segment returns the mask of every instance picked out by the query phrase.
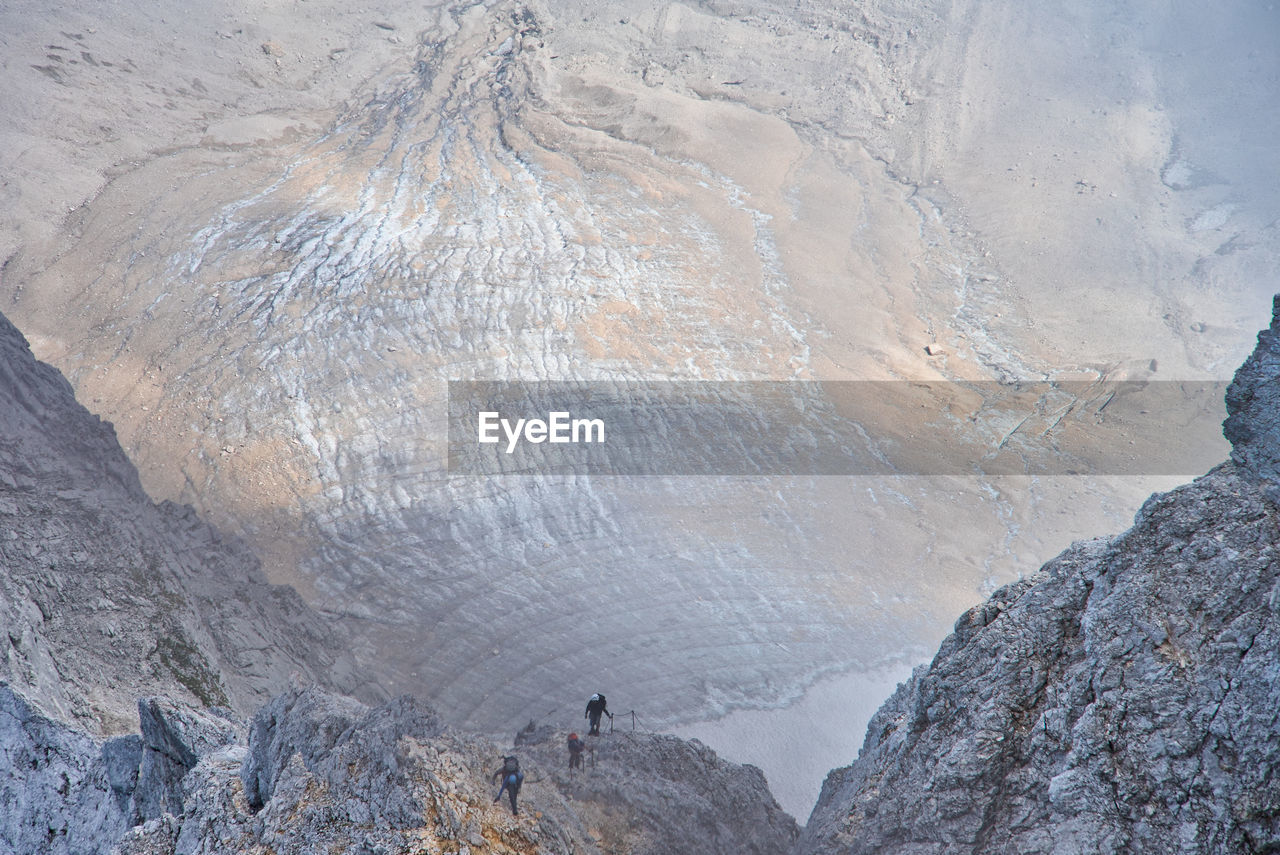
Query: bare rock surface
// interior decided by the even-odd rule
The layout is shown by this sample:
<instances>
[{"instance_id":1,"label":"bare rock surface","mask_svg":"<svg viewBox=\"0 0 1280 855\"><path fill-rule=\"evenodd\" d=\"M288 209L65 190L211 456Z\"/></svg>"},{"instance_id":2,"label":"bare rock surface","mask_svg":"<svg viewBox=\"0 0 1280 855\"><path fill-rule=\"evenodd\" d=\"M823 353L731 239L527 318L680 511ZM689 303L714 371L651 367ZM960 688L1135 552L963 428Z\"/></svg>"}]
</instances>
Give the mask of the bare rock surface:
<instances>
[{"instance_id":1,"label":"bare rock surface","mask_svg":"<svg viewBox=\"0 0 1280 855\"><path fill-rule=\"evenodd\" d=\"M91 736L41 713L7 685L0 685L0 848L7 852L58 855L86 855L102 853L131 826L129 806L141 756L136 734L129 743L109 743L101 748Z\"/></svg>"},{"instance_id":2,"label":"bare rock surface","mask_svg":"<svg viewBox=\"0 0 1280 855\"><path fill-rule=\"evenodd\" d=\"M1275 485L1275 319L1231 386L1227 433L1235 444L1234 459L1188 485L1148 499L1128 531L1113 539L1078 543L1027 579L1004 588L962 616L930 665L919 669L874 717L856 763L830 774L795 853L892 853L1259 852L1280 847L1280 748L1275 739L1280 691L1280 665L1273 654L1280 640L1280 530L1270 492Z\"/></svg>"},{"instance_id":3,"label":"bare rock surface","mask_svg":"<svg viewBox=\"0 0 1280 855\"><path fill-rule=\"evenodd\" d=\"M683 740L669 735L619 730L596 737L582 737L588 742L581 771L568 768L567 731L545 727L525 729L517 737L517 751L534 756L561 794L570 800L578 816L599 830L602 851L652 855L685 851L692 843L700 851L766 855L785 852L800 832L793 818L778 806L760 769L728 762L697 740Z\"/></svg>"},{"instance_id":4,"label":"bare rock surface","mask_svg":"<svg viewBox=\"0 0 1280 855\"><path fill-rule=\"evenodd\" d=\"M220 714L210 714L177 706L160 698L149 698L138 701L142 753L137 773L134 819L143 821L157 818L166 813L181 814L183 801L183 780L204 755L235 741L243 726L224 711Z\"/></svg>"},{"instance_id":5,"label":"bare rock surface","mask_svg":"<svg viewBox=\"0 0 1280 855\"><path fill-rule=\"evenodd\" d=\"M194 705L231 706L246 712L288 682L291 674L363 691L349 656L323 621L290 590L267 584L246 547L225 539L184 506L151 503L109 425L83 409L58 371L34 359L21 333L0 316L0 595L0 623L5 631L0 677L49 715L105 736L135 728L138 696L173 693Z\"/></svg>"},{"instance_id":6,"label":"bare rock surface","mask_svg":"<svg viewBox=\"0 0 1280 855\"><path fill-rule=\"evenodd\" d=\"M1275 488L1280 482L1280 295L1276 296L1273 311L1273 322L1269 328L1260 332L1254 353L1238 371L1226 394L1228 416L1223 428L1225 436L1232 444L1231 458L1247 473Z\"/></svg>"}]
</instances>

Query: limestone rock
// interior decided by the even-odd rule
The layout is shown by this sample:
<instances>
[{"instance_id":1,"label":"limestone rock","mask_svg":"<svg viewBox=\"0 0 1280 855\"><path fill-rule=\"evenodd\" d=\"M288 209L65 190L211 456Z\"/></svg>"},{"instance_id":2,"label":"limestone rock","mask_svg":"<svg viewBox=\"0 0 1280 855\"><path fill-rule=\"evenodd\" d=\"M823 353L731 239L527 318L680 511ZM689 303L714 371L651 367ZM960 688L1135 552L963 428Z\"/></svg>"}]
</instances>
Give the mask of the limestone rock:
<instances>
[{"instance_id":1,"label":"limestone rock","mask_svg":"<svg viewBox=\"0 0 1280 855\"><path fill-rule=\"evenodd\" d=\"M1280 295L1276 295L1273 302L1273 319L1269 328L1260 332L1255 350L1237 372L1226 393L1227 418L1223 426L1224 435L1232 444L1231 458L1243 471L1273 484L1280 484Z\"/></svg>"},{"instance_id":2,"label":"limestone rock","mask_svg":"<svg viewBox=\"0 0 1280 855\"><path fill-rule=\"evenodd\" d=\"M1280 302L1277 294L1272 323L1228 389L1224 433L1233 444L1232 459L1193 483L1147 500L1130 530L1114 539L1077 543L1030 578L1006 587L962 616L930 665L919 669L874 716L857 761L830 774L798 846L797 855L836 853L1249 852L1280 849L1280 791L1274 778L1280 755L1275 735L1280 696L1280 541L1275 502L1280 466Z\"/></svg>"},{"instance_id":3,"label":"limestone rock","mask_svg":"<svg viewBox=\"0 0 1280 855\"><path fill-rule=\"evenodd\" d=\"M196 766L201 757L236 740L238 734L243 728L227 715L212 715L179 707L160 698L150 698L138 702L142 745L135 798L137 819L150 820L167 813L181 815L183 808L182 782L187 773Z\"/></svg>"},{"instance_id":4,"label":"limestone rock","mask_svg":"<svg viewBox=\"0 0 1280 855\"><path fill-rule=\"evenodd\" d=\"M159 694L179 697L194 705L234 707L247 714L296 675L304 681L329 684L376 699L382 695L359 679L346 649L326 621L307 608L293 590L267 584L248 549L221 536L186 507L149 501L112 428L77 403L66 380L53 368L36 360L19 331L0 315L0 569L0 677L44 713L105 737L134 730L137 697Z\"/></svg>"},{"instance_id":5,"label":"limestone rock","mask_svg":"<svg viewBox=\"0 0 1280 855\"><path fill-rule=\"evenodd\" d=\"M405 696L375 709L312 688L280 695L258 713L250 730L249 745L226 745L202 757L186 778L183 811L170 822L156 822L134 828L117 846L118 855L268 851L279 853L465 851L501 851L525 853L599 852L567 802L553 789L539 784L546 775L530 762L518 817L493 801L489 775L503 754L487 741L445 731L433 710Z\"/></svg>"},{"instance_id":6,"label":"limestone rock","mask_svg":"<svg viewBox=\"0 0 1280 855\"><path fill-rule=\"evenodd\" d=\"M1131 530L1114 539L1077 543L1031 578L1004 588L962 616L930 665L919 669L873 718L858 760L830 774L795 853L918 853L1160 852L1205 853L1264 851L1280 845L1280 793L1273 780L1280 754L1274 735L1280 699L1280 664L1273 655L1280 638L1280 542L1273 504L1230 463L1191 484L1148 500Z\"/></svg>"},{"instance_id":7,"label":"limestone rock","mask_svg":"<svg viewBox=\"0 0 1280 855\"><path fill-rule=\"evenodd\" d=\"M642 855L687 851L690 846L703 853L785 853L799 832L796 823L776 802L760 769L725 761L698 740L686 741L667 735L619 730L600 737L588 737L582 771L568 770L567 733L544 727L522 731L516 740L521 749L537 759L559 791L572 802L579 816L598 832L605 852L624 851Z\"/></svg>"},{"instance_id":8,"label":"limestone rock","mask_svg":"<svg viewBox=\"0 0 1280 855\"><path fill-rule=\"evenodd\" d=\"M333 749L339 739L365 713L365 708L354 700L330 696L315 690L292 692L275 698L254 716L249 733L249 749L240 773L249 806L257 811L272 797L278 780L293 756L300 753L305 763L313 765L325 754Z\"/></svg>"},{"instance_id":9,"label":"limestone rock","mask_svg":"<svg viewBox=\"0 0 1280 855\"><path fill-rule=\"evenodd\" d=\"M0 851L16 853L46 853L50 855L85 855L102 852L130 826L125 811L121 809L109 761L90 737L42 714L6 685L0 685Z\"/></svg>"}]
</instances>

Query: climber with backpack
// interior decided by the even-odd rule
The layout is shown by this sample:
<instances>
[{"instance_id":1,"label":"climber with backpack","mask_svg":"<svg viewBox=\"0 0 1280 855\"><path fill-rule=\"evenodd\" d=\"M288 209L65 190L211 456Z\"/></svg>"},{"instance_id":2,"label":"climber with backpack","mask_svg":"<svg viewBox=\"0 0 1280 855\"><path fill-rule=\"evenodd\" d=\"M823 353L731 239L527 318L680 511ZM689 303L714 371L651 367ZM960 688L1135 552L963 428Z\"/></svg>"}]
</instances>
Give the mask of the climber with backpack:
<instances>
[{"instance_id":1,"label":"climber with backpack","mask_svg":"<svg viewBox=\"0 0 1280 855\"><path fill-rule=\"evenodd\" d=\"M602 714L608 715L611 721L614 716L607 710L606 703L606 697L602 694L597 693L592 695L586 706L586 710L584 717L589 719L590 725L590 729L588 735L600 735L599 727Z\"/></svg>"},{"instance_id":2,"label":"climber with backpack","mask_svg":"<svg viewBox=\"0 0 1280 855\"><path fill-rule=\"evenodd\" d=\"M513 815L518 815L517 796L523 782L524 776L520 769L518 759L514 756L505 756L503 760L503 766L494 773L491 780L495 782L501 778L502 784L494 802L499 803L504 791L508 793Z\"/></svg>"},{"instance_id":3,"label":"climber with backpack","mask_svg":"<svg viewBox=\"0 0 1280 855\"><path fill-rule=\"evenodd\" d=\"M583 769L583 760L582 755L585 748L585 743L576 732L570 734L568 738L568 748L570 756L569 761L569 768L572 772L573 768Z\"/></svg>"}]
</instances>

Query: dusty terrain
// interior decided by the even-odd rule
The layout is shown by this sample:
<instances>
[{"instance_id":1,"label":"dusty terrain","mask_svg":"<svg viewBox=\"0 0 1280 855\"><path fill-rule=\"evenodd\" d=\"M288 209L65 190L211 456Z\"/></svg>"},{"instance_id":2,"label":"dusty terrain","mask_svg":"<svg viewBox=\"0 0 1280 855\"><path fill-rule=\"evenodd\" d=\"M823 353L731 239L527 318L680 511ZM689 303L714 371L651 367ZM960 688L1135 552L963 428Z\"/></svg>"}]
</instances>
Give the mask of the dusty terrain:
<instances>
[{"instance_id":1,"label":"dusty terrain","mask_svg":"<svg viewBox=\"0 0 1280 855\"><path fill-rule=\"evenodd\" d=\"M267 574L350 624L389 688L422 693L450 719L492 729L577 715L580 700L599 688L659 726L692 721L735 707L787 704L819 676L917 661L934 648L957 612L1080 536L1123 528L1148 492L1182 478L459 478L443 468L444 385L449 379L1115 379L1223 380L1242 359L1271 292L1280 201L1264 177L1275 174L1276 11L1238 2L1201 19L1163 2L1131 2L1065 11L1011 2L774 4L521 4L349 6L311 1L186 9L10 4L1 9L0 307L72 382L84 404L114 422L151 495L189 503L260 552Z\"/></svg>"}]
</instances>

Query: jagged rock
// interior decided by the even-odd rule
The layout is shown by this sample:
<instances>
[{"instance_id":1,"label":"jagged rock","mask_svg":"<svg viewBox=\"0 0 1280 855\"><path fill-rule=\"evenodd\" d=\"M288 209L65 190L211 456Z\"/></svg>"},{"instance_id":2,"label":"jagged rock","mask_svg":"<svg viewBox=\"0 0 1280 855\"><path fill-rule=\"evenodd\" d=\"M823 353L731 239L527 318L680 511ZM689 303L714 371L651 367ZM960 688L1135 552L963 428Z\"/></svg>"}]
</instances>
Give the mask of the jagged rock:
<instances>
[{"instance_id":1,"label":"jagged rock","mask_svg":"<svg viewBox=\"0 0 1280 855\"><path fill-rule=\"evenodd\" d=\"M203 756L185 780L185 808L172 827L161 822L134 829L117 847L119 855L165 855L259 850L279 853L348 852L426 852L475 850L529 853L599 852L569 805L552 789L536 784L546 774L530 763L519 817L493 802L489 774L502 753L484 740L465 738L443 729L434 711L406 696L372 710L349 700L312 689L279 696L259 712L250 731L250 746L229 745Z\"/></svg>"},{"instance_id":2,"label":"jagged rock","mask_svg":"<svg viewBox=\"0 0 1280 855\"><path fill-rule=\"evenodd\" d=\"M857 762L831 773L795 853L919 853L1160 852L1205 853L1269 851L1280 845L1280 790L1275 779L1280 752L1275 736L1280 697L1280 543L1273 505L1230 463L1189 485L1148 500L1130 530L1117 538L1076 544L1031 578L1004 588L960 618L929 667L919 669L873 718Z\"/></svg>"},{"instance_id":3,"label":"jagged rock","mask_svg":"<svg viewBox=\"0 0 1280 855\"><path fill-rule=\"evenodd\" d=\"M108 782L117 807L123 815L132 815L130 806L132 797L137 787L142 762L143 750L142 738L134 733L106 741L103 745L101 754Z\"/></svg>"},{"instance_id":4,"label":"jagged rock","mask_svg":"<svg viewBox=\"0 0 1280 855\"><path fill-rule=\"evenodd\" d=\"M738 765L722 759L698 740L685 741L669 735L619 731L599 738L590 737L582 771L568 770L567 732L544 727L520 732L516 743L550 772L552 783L573 803L579 816L598 832L600 845L607 852L629 852L639 855L691 851L690 846L703 853L784 853L799 833L795 821L778 806L761 771L752 765Z\"/></svg>"},{"instance_id":5,"label":"jagged rock","mask_svg":"<svg viewBox=\"0 0 1280 855\"><path fill-rule=\"evenodd\" d=\"M183 781L202 756L236 738L236 726L222 713L205 713L157 698L137 702L138 695L165 694L198 706L233 705L247 712L293 674L362 691L349 657L328 627L292 590L266 584L251 553L221 537L186 507L149 501L110 426L81 408L59 372L34 359L23 336L0 314L0 640L0 828L0 849L13 852L104 853L134 822L183 811ZM136 708L142 731L100 743L96 738L137 730Z\"/></svg>"},{"instance_id":6,"label":"jagged rock","mask_svg":"<svg viewBox=\"0 0 1280 855\"><path fill-rule=\"evenodd\" d=\"M758 768L724 762L702 744L649 734L619 734L597 741L596 764L572 776L562 769L562 735L538 729L541 740L526 740L517 749L526 776L518 816L493 800L495 786L489 778L509 750L444 728L433 710L406 696L374 709L316 689L294 690L272 700L255 717L245 744L219 746L203 754L183 780L182 810L169 821L153 821L133 829L120 841L116 855L166 855L254 851L282 853L345 852L433 852L584 853L781 853L796 835L795 822L776 805Z\"/></svg>"},{"instance_id":7,"label":"jagged rock","mask_svg":"<svg viewBox=\"0 0 1280 855\"><path fill-rule=\"evenodd\" d=\"M211 715L179 707L160 698L151 698L138 701L142 749L135 796L136 814L139 821L154 819L165 813L180 815L183 809L182 783L188 772L195 767L201 757L235 741L242 726L228 716Z\"/></svg>"},{"instance_id":8,"label":"jagged rock","mask_svg":"<svg viewBox=\"0 0 1280 855\"><path fill-rule=\"evenodd\" d=\"M385 696L356 673L351 658L329 624L305 606L294 590L266 584L255 559L244 546L224 539L187 507L149 501L112 428L77 404L69 384L57 371L35 359L22 335L0 315L0 589L0 676L43 712L103 737L133 731L137 697L162 693L204 706L230 705L247 714L295 676L376 699Z\"/></svg>"},{"instance_id":9,"label":"jagged rock","mask_svg":"<svg viewBox=\"0 0 1280 855\"><path fill-rule=\"evenodd\" d=\"M0 683L0 851L8 853L43 853L47 855L86 855L103 852L129 827L125 812L120 808L109 767L98 746L89 736L41 714L9 687Z\"/></svg>"},{"instance_id":10,"label":"jagged rock","mask_svg":"<svg viewBox=\"0 0 1280 855\"><path fill-rule=\"evenodd\" d=\"M353 699L333 696L311 689L301 692L294 691L277 697L255 715L249 731L248 752L240 773L246 797L251 808L258 811L272 796L278 779L293 756L301 752L305 764L315 765L321 756L332 750L338 740L367 710Z\"/></svg>"},{"instance_id":11,"label":"jagged rock","mask_svg":"<svg viewBox=\"0 0 1280 855\"><path fill-rule=\"evenodd\" d=\"M1231 458L1244 472L1275 485L1280 483L1280 294L1273 299L1273 319L1269 328L1260 332L1254 352L1238 370L1226 393L1227 418L1223 426L1224 435L1232 444Z\"/></svg>"},{"instance_id":12,"label":"jagged rock","mask_svg":"<svg viewBox=\"0 0 1280 855\"><path fill-rule=\"evenodd\" d=\"M1112 540L1077 543L1030 578L1004 588L962 616L930 665L917 670L873 718L857 761L829 775L795 853L986 853L1255 852L1280 850L1280 746L1275 738L1280 704L1280 539L1275 506L1280 460L1280 301L1276 295L1272 323L1228 389L1225 434L1233 444L1232 459L1195 482L1146 501L1130 530Z\"/></svg>"},{"instance_id":13,"label":"jagged rock","mask_svg":"<svg viewBox=\"0 0 1280 855\"><path fill-rule=\"evenodd\" d=\"M257 811L273 797L281 778L294 758L299 757L306 771L323 777L334 788L359 788L350 776L348 763L355 752L369 775L361 780L374 788L347 809L364 819L399 827L412 824L421 814L421 805L405 798L402 739L411 738L425 743L443 731L435 712L406 696L372 712L353 700L311 689L279 696L255 716L249 739L249 749L240 773L249 807Z\"/></svg>"},{"instance_id":14,"label":"jagged rock","mask_svg":"<svg viewBox=\"0 0 1280 855\"><path fill-rule=\"evenodd\" d=\"M169 813L130 829L111 851L113 855L124 853L128 855L172 855L177 841L178 825L177 820Z\"/></svg>"}]
</instances>

